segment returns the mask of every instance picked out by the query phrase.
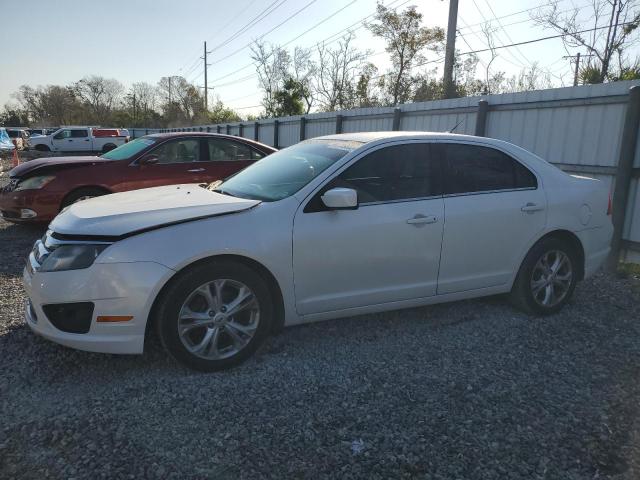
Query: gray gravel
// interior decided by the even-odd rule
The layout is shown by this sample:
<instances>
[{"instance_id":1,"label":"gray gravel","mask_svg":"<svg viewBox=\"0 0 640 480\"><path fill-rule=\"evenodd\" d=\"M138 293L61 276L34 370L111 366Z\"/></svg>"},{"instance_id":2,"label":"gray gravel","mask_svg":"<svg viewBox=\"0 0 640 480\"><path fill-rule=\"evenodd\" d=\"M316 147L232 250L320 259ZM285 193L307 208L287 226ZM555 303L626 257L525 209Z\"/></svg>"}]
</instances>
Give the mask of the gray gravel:
<instances>
[{"instance_id":1,"label":"gray gravel","mask_svg":"<svg viewBox=\"0 0 640 480\"><path fill-rule=\"evenodd\" d=\"M529 318L511 308L500 297L327 322L289 329L271 339L252 360L231 371L214 374L193 373L170 361L154 343L143 356L114 356L77 352L33 336L22 320L23 291L19 280L24 258L41 230L0 224L0 478L326 478L551 479L640 479L640 280L601 275L580 284L570 307L550 318Z\"/></svg>"}]
</instances>

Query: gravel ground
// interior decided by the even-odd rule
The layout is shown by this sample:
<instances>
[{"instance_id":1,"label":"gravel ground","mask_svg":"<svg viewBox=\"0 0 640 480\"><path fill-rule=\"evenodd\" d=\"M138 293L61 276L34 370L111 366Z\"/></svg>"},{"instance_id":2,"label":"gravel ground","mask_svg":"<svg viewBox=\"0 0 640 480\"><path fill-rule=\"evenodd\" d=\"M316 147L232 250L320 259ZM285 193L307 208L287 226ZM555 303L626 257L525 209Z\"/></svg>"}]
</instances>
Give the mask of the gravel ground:
<instances>
[{"instance_id":1,"label":"gravel ground","mask_svg":"<svg viewBox=\"0 0 640 480\"><path fill-rule=\"evenodd\" d=\"M268 342L254 358L232 371L214 374L193 373L170 361L154 343L143 356L114 356L77 352L34 337L23 322L20 272L27 252L42 231L0 223L0 478L359 478L510 479L640 479L640 282L637 278L600 275L579 285L572 304L555 317L531 319L509 307L501 297L339 320L288 329Z\"/></svg>"}]
</instances>

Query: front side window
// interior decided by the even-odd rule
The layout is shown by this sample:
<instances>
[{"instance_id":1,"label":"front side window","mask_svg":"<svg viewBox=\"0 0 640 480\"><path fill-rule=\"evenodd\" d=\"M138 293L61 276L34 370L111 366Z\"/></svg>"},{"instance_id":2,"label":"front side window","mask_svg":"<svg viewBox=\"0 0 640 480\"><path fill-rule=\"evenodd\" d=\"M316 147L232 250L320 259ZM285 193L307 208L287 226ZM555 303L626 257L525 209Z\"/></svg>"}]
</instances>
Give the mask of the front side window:
<instances>
[{"instance_id":1,"label":"front side window","mask_svg":"<svg viewBox=\"0 0 640 480\"><path fill-rule=\"evenodd\" d=\"M209 161L245 161L258 159L262 157L256 157L253 150L248 145L238 142L222 139L208 139Z\"/></svg>"},{"instance_id":2,"label":"front side window","mask_svg":"<svg viewBox=\"0 0 640 480\"><path fill-rule=\"evenodd\" d=\"M435 146L438 157L444 160L446 167L445 181L447 194L457 194L529 188L537 188L536 177L523 165L501 151L488 147L465 144L442 143Z\"/></svg>"},{"instance_id":3,"label":"front side window","mask_svg":"<svg viewBox=\"0 0 640 480\"><path fill-rule=\"evenodd\" d=\"M243 198L248 198L266 201L275 201L289 197L305 186L319 175L326 169L353 150L361 146L361 142L338 140L308 140L269 155L238 173L216 187L215 191Z\"/></svg>"},{"instance_id":4,"label":"front side window","mask_svg":"<svg viewBox=\"0 0 640 480\"><path fill-rule=\"evenodd\" d=\"M69 130L62 130L60 131L54 135L53 139L66 139L71 137L71 131Z\"/></svg>"},{"instance_id":5,"label":"front side window","mask_svg":"<svg viewBox=\"0 0 640 480\"><path fill-rule=\"evenodd\" d=\"M378 202L385 202L430 197L442 194L439 164L431 158L429 145L422 143L408 143L379 149L366 156L347 169L331 182L330 187L343 187L355 189L358 194L358 202L362 204Z\"/></svg>"},{"instance_id":6,"label":"front side window","mask_svg":"<svg viewBox=\"0 0 640 480\"><path fill-rule=\"evenodd\" d=\"M71 137L74 138L84 138L88 137L88 133L87 130L83 130L85 129L81 130L71 130Z\"/></svg>"},{"instance_id":7,"label":"front side window","mask_svg":"<svg viewBox=\"0 0 640 480\"><path fill-rule=\"evenodd\" d=\"M150 154L158 155L158 164L187 163L201 161L200 152L200 141L197 139L184 139L182 140L170 141L151 151Z\"/></svg>"}]
</instances>

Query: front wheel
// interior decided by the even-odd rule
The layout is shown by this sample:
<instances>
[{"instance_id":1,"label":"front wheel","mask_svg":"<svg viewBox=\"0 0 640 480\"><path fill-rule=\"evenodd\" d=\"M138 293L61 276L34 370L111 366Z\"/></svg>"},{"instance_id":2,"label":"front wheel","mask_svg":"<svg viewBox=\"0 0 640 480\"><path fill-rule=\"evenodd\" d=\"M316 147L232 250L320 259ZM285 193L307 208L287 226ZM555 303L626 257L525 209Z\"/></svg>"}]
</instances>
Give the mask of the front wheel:
<instances>
[{"instance_id":1,"label":"front wheel","mask_svg":"<svg viewBox=\"0 0 640 480\"><path fill-rule=\"evenodd\" d=\"M273 316L273 307L268 287L260 276L245 265L227 261L214 261L199 265L180 275L163 294L158 309L157 325L160 338L166 350L180 362L193 369L209 372L226 369L242 362L252 355L267 335Z\"/></svg>"},{"instance_id":2,"label":"front wheel","mask_svg":"<svg viewBox=\"0 0 640 480\"><path fill-rule=\"evenodd\" d=\"M555 313L563 307L573 294L577 282L578 264L578 258L574 251L564 242L555 238L548 238L539 242L530 250L522 264L511 292L511 299L515 305L528 313L546 315Z\"/></svg>"}]
</instances>

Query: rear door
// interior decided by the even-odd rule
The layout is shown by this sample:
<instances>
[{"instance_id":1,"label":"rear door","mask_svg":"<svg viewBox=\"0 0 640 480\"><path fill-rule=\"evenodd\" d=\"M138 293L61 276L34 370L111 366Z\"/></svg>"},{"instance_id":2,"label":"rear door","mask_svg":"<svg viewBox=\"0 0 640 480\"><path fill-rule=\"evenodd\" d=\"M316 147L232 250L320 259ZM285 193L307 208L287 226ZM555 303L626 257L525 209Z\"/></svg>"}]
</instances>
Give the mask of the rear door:
<instances>
[{"instance_id":1,"label":"rear door","mask_svg":"<svg viewBox=\"0 0 640 480\"><path fill-rule=\"evenodd\" d=\"M545 227L547 202L537 176L520 162L503 152L486 146L460 143L435 143L434 154L443 161L445 172L445 187L444 206L446 218L444 229L438 288L438 295L501 285L510 280L517 269L523 252Z\"/></svg>"},{"instance_id":2,"label":"rear door","mask_svg":"<svg viewBox=\"0 0 640 480\"><path fill-rule=\"evenodd\" d=\"M263 154L244 143L224 138L214 138L210 137L205 139L206 145L206 161L199 165L201 181L210 182L223 179L238 172L257 160L263 157Z\"/></svg>"}]
</instances>

